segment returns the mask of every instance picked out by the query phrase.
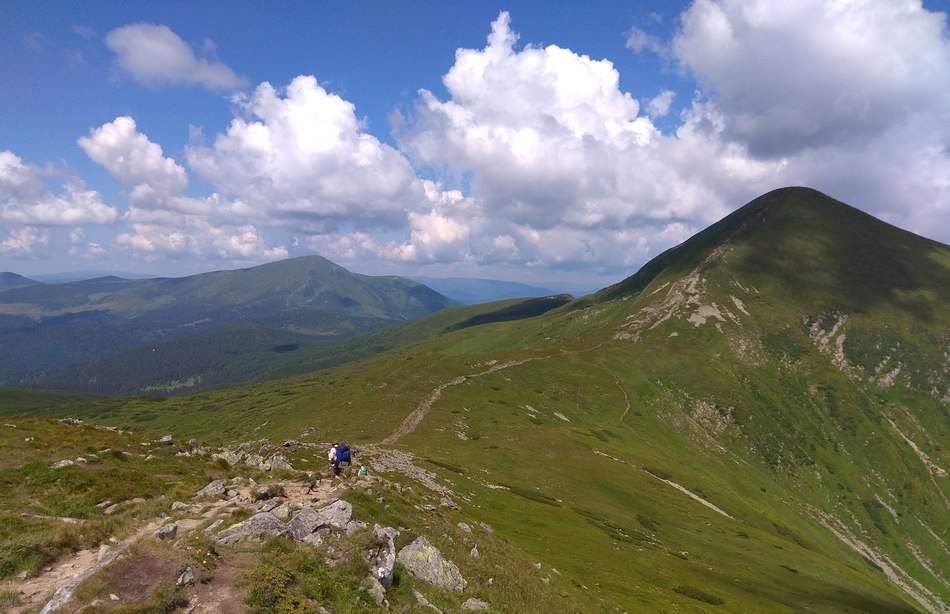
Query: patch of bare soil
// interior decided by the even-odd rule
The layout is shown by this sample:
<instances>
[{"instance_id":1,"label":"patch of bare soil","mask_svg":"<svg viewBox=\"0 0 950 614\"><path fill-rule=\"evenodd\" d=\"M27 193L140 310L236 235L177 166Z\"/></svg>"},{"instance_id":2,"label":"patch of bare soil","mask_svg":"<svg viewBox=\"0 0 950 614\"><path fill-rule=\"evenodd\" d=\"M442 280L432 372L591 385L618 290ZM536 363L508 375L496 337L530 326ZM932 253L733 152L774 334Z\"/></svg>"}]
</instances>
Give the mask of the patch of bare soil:
<instances>
[{"instance_id":1,"label":"patch of bare soil","mask_svg":"<svg viewBox=\"0 0 950 614\"><path fill-rule=\"evenodd\" d=\"M257 556L251 553L238 552L222 560L212 576L208 581L189 587L186 594L190 605L178 611L190 614L238 614L246 612L248 608L244 603L246 591L242 586L242 578L259 562Z\"/></svg>"}]
</instances>

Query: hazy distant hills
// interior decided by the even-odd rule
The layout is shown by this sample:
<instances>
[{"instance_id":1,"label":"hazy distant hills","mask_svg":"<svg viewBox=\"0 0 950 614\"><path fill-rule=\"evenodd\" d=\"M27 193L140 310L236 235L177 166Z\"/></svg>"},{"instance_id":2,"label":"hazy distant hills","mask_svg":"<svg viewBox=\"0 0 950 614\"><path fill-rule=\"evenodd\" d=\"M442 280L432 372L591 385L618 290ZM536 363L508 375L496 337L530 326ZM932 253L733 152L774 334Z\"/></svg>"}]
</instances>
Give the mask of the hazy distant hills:
<instances>
[{"instance_id":1,"label":"hazy distant hills","mask_svg":"<svg viewBox=\"0 0 950 614\"><path fill-rule=\"evenodd\" d=\"M460 511L435 507L422 515L422 525L440 521L441 543L455 546L455 561L470 578L495 577L496 590L473 581L471 593L488 596L497 611L527 611L536 603L557 603L562 611L944 612L950 602L950 475L950 247L895 228L812 189L786 188L768 193L650 262L624 281L577 301L504 303L446 309L412 322L339 341L343 364L283 379L165 399L109 399L44 410L51 415L76 415L106 424L228 441L293 438L314 445L336 440L407 455L457 495ZM455 532L457 517L474 527L486 522L505 545L503 568L481 533ZM434 503L441 496L407 473L387 475ZM406 528L419 520L418 504L402 516L395 503L378 511ZM310 344L285 354L301 357L317 346ZM469 556L472 540L481 547L482 559Z\"/></svg>"},{"instance_id":2,"label":"hazy distant hills","mask_svg":"<svg viewBox=\"0 0 950 614\"><path fill-rule=\"evenodd\" d=\"M9 273L0 278L0 345L5 349L0 361L0 382L11 385L22 384L44 385L60 369L89 363L139 347L159 344L243 322L255 329L255 335L245 335L241 342L277 346L305 339L329 339L349 336L422 317L451 305L452 301L423 285L401 277L376 277L354 274L325 259L311 255L246 269L215 272L180 278L128 279L109 277L47 285ZM223 346L215 350L205 337L203 351L226 354ZM178 361L188 363L187 352Z\"/></svg>"},{"instance_id":3,"label":"hazy distant hills","mask_svg":"<svg viewBox=\"0 0 950 614\"><path fill-rule=\"evenodd\" d=\"M564 288L558 291L517 282L474 278L459 278L413 277L413 279L460 303L471 305L507 299L550 296L565 293Z\"/></svg>"},{"instance_id":4,"label":"hazy distant hills","mask_svg":"<svg viewBox=\"0 0 950 614\"><path fill-rule=\"evenodd\" d=\"M0 292L31 286L40 285L41 282L10 272L0 272Z\"/></svg>"}]
</instances>

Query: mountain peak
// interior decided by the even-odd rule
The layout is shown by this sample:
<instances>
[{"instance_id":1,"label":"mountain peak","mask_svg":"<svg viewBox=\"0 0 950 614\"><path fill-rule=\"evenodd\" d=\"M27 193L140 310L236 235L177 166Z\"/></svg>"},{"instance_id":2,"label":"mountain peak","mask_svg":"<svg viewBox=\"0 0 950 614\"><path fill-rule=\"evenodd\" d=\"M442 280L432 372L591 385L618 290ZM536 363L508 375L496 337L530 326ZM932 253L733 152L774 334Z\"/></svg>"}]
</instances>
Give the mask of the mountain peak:
<instances>
[{"instance_id":1,"label":"mountain peak","mask_svg":"<svg viewBox=\"0 0 950 614\"><path fill-rule=\"evenodd\" d=\"M776 285L783 292L848 309L864 309L882 300L897 301L924 318L930 316L940 301L950 300L950 291L946 286L950 248L891 225L809 187L783 187L764 194L677 246L657 256L634 275L596 295L598 300L611 300L640 293L647 289L712 267L725 266L724 276L746 285ZM939 295L922 301L912 296L917 288L941 288Z\"/></svg>"}]
</instances>

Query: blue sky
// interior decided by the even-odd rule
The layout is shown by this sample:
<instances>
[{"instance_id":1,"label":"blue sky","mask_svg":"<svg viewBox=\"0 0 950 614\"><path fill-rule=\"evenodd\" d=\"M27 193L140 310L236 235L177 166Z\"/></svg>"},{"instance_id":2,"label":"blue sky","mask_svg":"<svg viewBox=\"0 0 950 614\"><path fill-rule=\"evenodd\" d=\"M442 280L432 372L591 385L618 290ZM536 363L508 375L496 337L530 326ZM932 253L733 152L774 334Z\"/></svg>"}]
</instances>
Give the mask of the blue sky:
<instances>
[{"instance_id":1,"label":"blue sky","mask_svg":"<svg viewBox=\"0 0 950 614\"><path fill-rule=\"evenodd\" d=\"M360 273L497 278L542 284L606 285L632 274L641 264L767 190L786 185L810 185L912 232L950 243L950 47L945 2L700 0L693 2L161 2L1 2L0 17L0 269L31 275L80 270L114 270L177 276L317 253Z\"/></svg>"}]
</instances>

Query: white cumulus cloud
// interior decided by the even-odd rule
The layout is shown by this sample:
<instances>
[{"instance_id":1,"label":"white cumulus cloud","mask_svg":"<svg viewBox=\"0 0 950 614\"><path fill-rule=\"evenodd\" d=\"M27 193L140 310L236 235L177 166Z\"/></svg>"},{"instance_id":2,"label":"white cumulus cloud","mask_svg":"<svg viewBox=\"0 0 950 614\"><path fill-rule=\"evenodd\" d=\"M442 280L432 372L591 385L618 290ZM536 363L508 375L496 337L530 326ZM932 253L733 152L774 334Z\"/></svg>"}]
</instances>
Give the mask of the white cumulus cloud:
<instances>
[{"instance_id":1,"label":"white cumulus cloud","mask_svg":"<svg viewBox=\"0 0 950 614\"><path fill-rule=\"evenodd\" d=\"M139 193L137 201L144 202L179 195L186 189L188 182L186 171L172 159L164 156L162 147L137 130L136 122L131 117L123 116L90 131L90 136L78 138L78 143L90 158L107 169L114 178L126 186L134 187Z\"/></svg>"},{"instance_id":2,"label":"white cumulus cloud","mask_svg":"<svg viewBox=\"0 0 950 614\"><path fill-rule=\"evenodd\" d=\"M259 85L250 97L238 100L244 115L234 119L225 134L217 135L212 146L191 145L185 154L191 169L214 186L223 197L241 202L266 214L276 223L292 225L305 232L327 232L347 223L360 227L405 225L405 210L423 201L424 194L411 166L403 155L365 131L352 103L326 91L313 76L299 76L282 92L265 82Z\"/></svg>"},{"instance_id":3,"label":"white cumulus cloud","mask_svg":"<svg viewBox=\"0 0 950 614\"><path fill-rule=\"evenodd\" d=\"M682 17L682 28L672 43L677 58L715 98L719 109L730 118L726 134L747 144L755 155L783 155L825 145L861 145L861 140L878 136L917 113L945 112L950 95L950 41L947 37L945 15L925 11L920 2L887 0L773 2L769 0L696 0Z\"/></svg>"},{"instance_id":4,"label":"white cumulus cloud","mask_svg":"<svg viewBox=\"0 0 950 614\"><path fill-rule=\"evenodd\" d=\"M43 182L44 170L23 162L21 158L9 150L0 151L0 219L10 222L27 225L70 225L87 223L96 224L110 224L116 221L118 213L115 208L105 204L98 192L86 189L82 181L74 177L67 180L60 194L52 194Z\"/></svg>"},{"instance_id":5,"label":"white cumulus cloud","mask_svg":"<svg viewBox=\"0 0 950 614\"><path fill-rule=\"evenodd\" d=\"M115 54L119 67L140 83L150 86L184 84L196 84L211 90L223 90L236 89L245 85L245 80L237 75L231 68L221 62L196 56L192 48L167 26L144 23L139 23L121 27L110 32L106 37L106 44ZM213 44L209 47L206 40L203 49L213 51Z\"/></svg>"},{"instance_id":6,"label":"white cumulus cloud","mask_svg":"<svg viewBox=\"0 0 950 614\"><path fill-rule=\"evenodd\" d=\"M466 206L444 207L437 215L421 213L413 217L413 246L451 236L446 216L469 228L467 244L455 253L479 263L524 261L531 266L561 268L624 266L669 245L669 238L655 233L671 224L684 223L696 230L717 219L753 190L768 189L775 164L748 160L740 146L723 143L692 130L671 137L660 134L632 94L620 90L618 70L607 60L598 60L555 46L517 48L508 13L502 13L493 25L484 50L458 49L455 63L443 79L451 99L443 101L424 89L414 113L399 124L399 141L415 162L471 181ZM662 93L649 104L651 115L667 114L674 94Z\"/></svg>"},{"instance_id":7,"label":"white cumulus cloud","mask_svg":"<svg viewBox=\"0 0 950 614\"><path fill-rule=\"evenodd\" d=\"M12 229L7 239L0 242L0 252L7 253L13 255L28 255L33 254L34 250L39 247L46 247L49 243L49 232L46 230L40 230L34 227L25 226Z\"/></svg>"}]
</instances>

